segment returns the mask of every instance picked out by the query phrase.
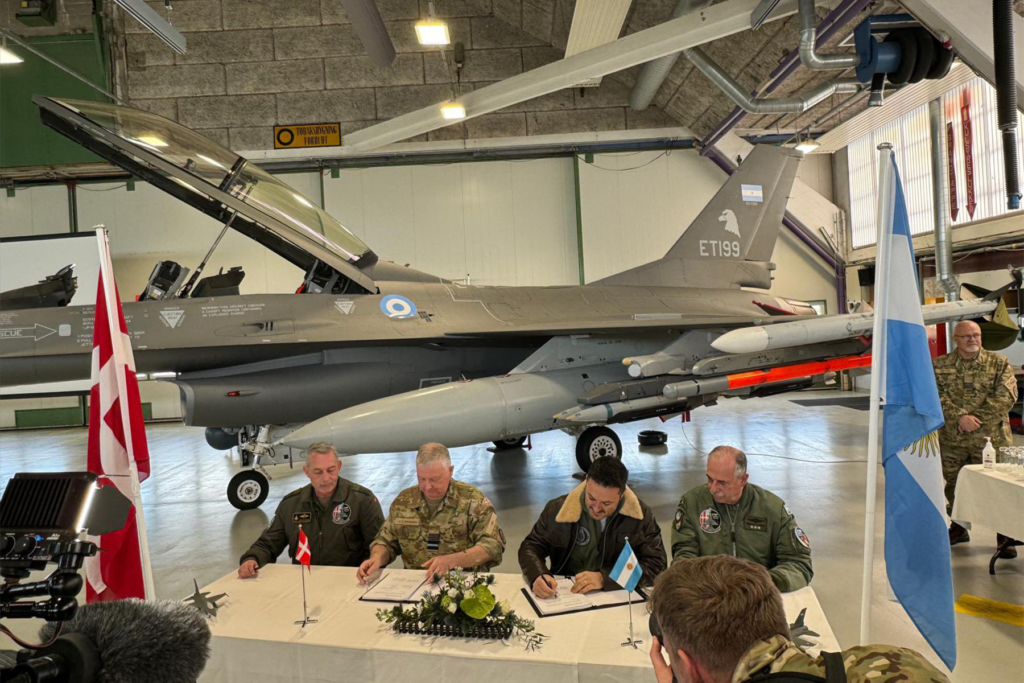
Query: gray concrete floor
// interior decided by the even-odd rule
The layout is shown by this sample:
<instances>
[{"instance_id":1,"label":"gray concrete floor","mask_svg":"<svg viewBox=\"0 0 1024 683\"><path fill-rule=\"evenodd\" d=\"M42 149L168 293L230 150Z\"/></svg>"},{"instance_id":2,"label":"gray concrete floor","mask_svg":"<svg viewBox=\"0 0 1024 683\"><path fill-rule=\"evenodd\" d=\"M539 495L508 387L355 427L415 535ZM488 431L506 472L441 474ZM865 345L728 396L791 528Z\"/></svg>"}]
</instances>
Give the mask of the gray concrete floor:
<instances>
[{"instance_id":1,"label":"gray concrete floor","mask_svg":"<svg viewBox=\"0 0 1024 683\"><path fill-rule=\"evenodd\" d=\"M803 407L789 400L849 395L826 390L745 401L734 399L694 412L692 423L648 421L615 427L623 442L631 487L655 510L668 548L670 526L677 501L683 491L704 482L705 453L718 444L737 445L749 454L751 480L781 495L811 538L815 573L812 584L839 641L845 648L858 643L865 497L867 412L839 406ZM306 482L300 468L273 467L270 499L258 510L237 512L224 497L228 480L238 469L235 457L208 448L202 430L167 424L148 426L153 475L142 487L157 593L162 598L181 598L191 592L194 577L202 586L235 569L240 555L262 531L282 496ZM492 455L483 445L454 450L455 478L477 485L494 503L509 544L499 572L517 572L517 548L546 501L576 486L572 438L558 432L534 436L532 451L516 450ZM961 682L1019 680L1024 666L1024 628L958 613L959 661L951 680ZM0 487L17 471L60 471L85 469L86 435L84 428L0 433ZM987 575L987 562L994 549L995 532L975 526L970 544L953 547L955 595L969 594L1018 605L1024 604L1024 558L1000 562L997 576ZM884 481L879 467L872 640L915 648L939 663L897 603L888 600L883 561ZM386 510L399 491L416 483L411 453L345 457L342 475L374 490ZM662 429L670 435L667 448L640 449L635 434L644 429Z\"/></svg>"}]
</instances>

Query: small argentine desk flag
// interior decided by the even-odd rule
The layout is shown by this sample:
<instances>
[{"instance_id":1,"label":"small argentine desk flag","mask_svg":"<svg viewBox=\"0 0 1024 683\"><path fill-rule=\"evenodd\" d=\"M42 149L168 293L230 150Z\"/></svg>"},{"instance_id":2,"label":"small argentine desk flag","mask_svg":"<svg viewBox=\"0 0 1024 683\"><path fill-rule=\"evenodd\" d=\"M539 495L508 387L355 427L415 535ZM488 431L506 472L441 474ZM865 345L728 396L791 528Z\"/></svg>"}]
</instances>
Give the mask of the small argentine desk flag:
<instances>
[{"instance_id":1,"label":"small argentine desk flag","mask_svg":"<svg viewBox=\"0 0 1024 683\"><path fill-rule=\"evenodd\" d=\"M629 638L622 645L632 647L637 650L642 641L634 639L634 633L631 606L631 599L643 573L641 566L626 536L625 544L610 574L610 578L628 592L629 618Z\"/></svg>"},{"instance_id":2,"label":"small argentine desk flag","mask_svg":"<svg viewBox=\"0 0 1024 683\"><path fill-rule=\"evenodd\" d=\"M629 543L627 538L623 549L610 574L610 578L616 583L631 593L634 592L642 576L643 572L639 562L634 552Z\"/></svg>"}]
</instances>

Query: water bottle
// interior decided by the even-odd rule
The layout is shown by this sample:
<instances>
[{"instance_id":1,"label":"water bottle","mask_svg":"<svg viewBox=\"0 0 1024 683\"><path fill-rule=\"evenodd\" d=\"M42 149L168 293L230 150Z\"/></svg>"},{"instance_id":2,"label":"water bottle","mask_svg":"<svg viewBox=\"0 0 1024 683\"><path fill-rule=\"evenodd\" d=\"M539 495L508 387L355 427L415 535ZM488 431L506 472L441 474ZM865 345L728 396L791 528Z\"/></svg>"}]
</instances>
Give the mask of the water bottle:
<instances>
[{"instance_id":1,"label":"water bottle","mask_svg":"<svg viewBox=\"0 0 1024 683\"><path fill-rule=\"evenodd\" d=\"M995 461L995 455L996 451L991 442L991 437L986 437L986 444L984 447L982 455L982 463L984 469L994 469Z\"/></svg>"}]
</instances>

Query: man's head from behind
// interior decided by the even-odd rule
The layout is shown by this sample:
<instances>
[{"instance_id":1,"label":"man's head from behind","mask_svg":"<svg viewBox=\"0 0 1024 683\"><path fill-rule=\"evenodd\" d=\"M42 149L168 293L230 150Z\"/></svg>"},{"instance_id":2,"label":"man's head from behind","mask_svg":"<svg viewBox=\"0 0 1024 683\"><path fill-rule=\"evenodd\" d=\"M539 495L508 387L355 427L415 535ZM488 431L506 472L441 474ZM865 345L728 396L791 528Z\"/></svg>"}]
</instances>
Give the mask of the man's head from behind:
<instances>
[{"instance_id":1,"label":"man's head from behind","mask_svg":"<svg viewBox=\"0 0 1024 683\"><path fill-rule=\"evenodd\" d=\"M421 446L417 453L416 460L416 465L418 486L423 494L428 500L435 501L443 499L447 492L453 472L449 451L446 447L438 443L428 443Z\"/></svg>"},{"instance_id":2,"label":"man's head from behind","mask_svg":"<svg viewBox=\"0 0 1024 683\"><path fill-rule=\"evenodd\" d=\"M963 359L971 359L975 357L979 354L981 347L981 330L977 323L970 321L961 321L954 327L954 343L958 353Z\"/></svg>"},{"instance_id":3,"label":"man's head from behind","mask_svg":"<svg viewBox=\"0 0 1024 683\"><path fill-rule=\"evenodd\" d=\"M624 494L628 477L628 470L619 459L612 457L603 457L597 459L592 463L587 475L585 486L584 501L588 512L593 519L599 521L609 517L615 513L618 508Z\"/></svg>"},{"instance_id":4,"label":"man's head from behind","mask_svg":"<svg viewBox=\"0 0 1024 683\"><path fill-rule=\"evenodd\" d=\"M708 457L707 470L707 483L716 502L728 505L732 505L739 501L748 479L746 455L740 450L730 446L718 446L711 451Z\"/></svg>"},{"instance_id":5,"label":"man's head from behind","mask_svg":"<svg viewBox=\"0 0 1024 683\"><path fill-rule=\"evenodd\" d=\"M759 640L777 635L790 636L781 596L765 568L752 562L724 555L681 560L659 575L654 586L650 607L662 633L662 645L669 654L670 663L679 683L728 683L740 659Z\"/></svg>"},{"instance_id":6,"label":"man's head from behind","mask_svg":"<svg viewBox=\"0 0 1024 683\"><path fill-rule=\"evenodd\" d=\"M319 442L311 445L307 450L307 460L303 467L303 471L309 479L316 493L319 498L325 499L334 494L341 466L341 462L333 446L325 442Z\"/></svg>"}]
</instances>

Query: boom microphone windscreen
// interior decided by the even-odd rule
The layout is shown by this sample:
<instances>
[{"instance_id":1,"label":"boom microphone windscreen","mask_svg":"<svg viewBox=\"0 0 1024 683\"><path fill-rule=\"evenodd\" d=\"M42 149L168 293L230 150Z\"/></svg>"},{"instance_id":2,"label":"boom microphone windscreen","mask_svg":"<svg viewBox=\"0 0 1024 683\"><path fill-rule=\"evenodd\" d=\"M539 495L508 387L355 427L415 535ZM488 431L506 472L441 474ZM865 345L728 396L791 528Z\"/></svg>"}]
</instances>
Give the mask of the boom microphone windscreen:
<instances>
[{"instance_id":1,"label":"boom microphone windscreen","mask_svg":"<svg viewBox=\"0 0 1024 683\"><path fill-rule=\"evenodd\" d=\"M136 599L129 599L83 605L71 621L65 622L63 633L78 633L89 637L97 647L102 663L96 683L178 683L197 680L208 659L211 634L205 618L194 607L175 601L146 602ZM48 642L53 636L57 624L48 624L40 630L40 642Z\"/></svg>"}]
</instances>

